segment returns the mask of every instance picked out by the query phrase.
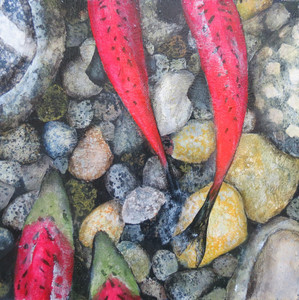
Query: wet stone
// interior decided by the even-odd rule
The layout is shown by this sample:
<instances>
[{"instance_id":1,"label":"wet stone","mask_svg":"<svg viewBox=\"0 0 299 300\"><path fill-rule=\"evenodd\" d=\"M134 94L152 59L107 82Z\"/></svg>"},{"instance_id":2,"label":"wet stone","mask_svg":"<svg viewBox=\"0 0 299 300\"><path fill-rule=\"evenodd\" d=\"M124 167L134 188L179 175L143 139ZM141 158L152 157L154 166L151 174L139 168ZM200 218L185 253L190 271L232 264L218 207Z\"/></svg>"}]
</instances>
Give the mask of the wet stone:
<instances>
[{"instance_id":1,"label":"wet stone","mask_svg":"<svg viewBox=\"0 0 299 300\"><path fill-rule=\"evenodd\" d=\"M16 187L20 185L20 180L22 176L22 171L21 166L18 162L10 161L2 161L4 160L0 161L0 181L13 186Z\"/></svg>"},{"instance_id":2,"label":"wet stone","mask_svg":"<svg viewBox=\"0 0 299 300\"><path fill-rule=\"evenodd\" d=\"M205 268L200 268L202 269L184 271L175 273L166 280L165 285L166 292L170 299L175 300L197 300L205 292L212 286L216 279L216 275L211 269Z\"/></svg>"},{"instance_id":3,"label":"wet stone","mask_svg":"<svg viewBox=\"0 0 299 300\"><path fill-rule=\"evenodd\" d=\"M0 181L0 211L6 207L9 202L15 191L15 189L14 187L10 185Z\"/></svg>"},{"instance_id":4,"label":"wet stone","mask_svg":"<svg viewBox=\"0 0 299 300\"><path fill-rule=\"evenodd\" d=\"M150 278L146 278L140 285L140 287L143 294L153 297L158 300L167 300L167 298L164 287L161 284L154 280Z\"/></svg>"},{"instance_id":5,"label":"wet stone","mask_svg":"<svg viewBox=\"0 0 299 300\"><path fill-rule=\"evenodd\" d=\"M123 232L121 236L121 240L124 241L129 241L134 243L138 243L143 241L144 239L144 235L139 224L126 224L123 230Z\"/></svg>"},{"instance_id":6,"label":"wet stone","mask_svg":"<svg viewBox=\"0 0 299 300\"><path fill-rule=\"evenodd\" d=\"M153 271L157 279L164 281L172 274L176 272L178 269L178 263L175 254L167 250L158 250L154 255L152 259L152 265Z\"/></svg>"},{"instance_id":7,"label":"wet stone","mask_svg":"<svg viewBox=\"0 0 299 300\"><path fill-rule=\"evenodd\" d=\"M14 244L14 239L12 233L7 229L0 227L0 259L2 259L9 251L13 246Z\"/></svg>"},{"instance_id":8,"label":"wet stone","mask_svg":"<svg viewBox=\"0 0 299 300\"><path fill-rule=\"evenodd\" d=\"M155 83L159 80L161 79L161 77L167 73L169 73L168 72L170 68L170 64L169 60L166 55L160 54L155 54L151 57L150 66L152 70L152 73L149 79L149 81Z\"/></svg>"},{"instance_id":9,"label":"wet stone","mask_svg":"<svg viewBox=\"0 0 299 300\"><path fill-rule=\"evenodd\" d=\"M60 156L64 156L72 152L77 143L77 134L75 129L69 126L64 123L56 121L51 121L46 123L44 127L43 140L44 146L49 156L56 158Z\"/></svg>"},{"instance_id":10,"label":"wet stone","mask_svg":"<svg viewBox=\"0 0 299 300\"><path fill-rule=\"evenodd\" d=\"M70 126L76 128L80 129L85 128L90 125L91 122L93 118L94 112L92 104L90 100L84 100L80 102L74 101L70 101L69 104L67 115L68 122Z\"/></svg>"},{"instance_id":11,"label":"wet stone","mask_svg":"<svg viewBox=\"0 0 299 300\"><path fill-rule=\"evenodd\" d=\"M216 274L223 277L231 277L233 274L237 266L238 262L237 258L236 258L232 255L228 253L215 259L212 266L213 266L213 269Z\"/></svg>"},{"instance_id":12,"label":"wet stone","mask_svg":"<svg viewBox=\"0 0 299 300\"><path fill-rule=\"evenodd\" d=\"M146 186L150 186L156 189L161 190L166 190L167 188L167 181L165 171L164 171L159 159L157 156L153 156L148 159L144 167L143 172L143 185Z\"/></svg>"},{"instance_id":13,"label":"wet stone","mask_svg":"<svg viewBox=\"0 0 299 300\"><path fill-rule=\"evenodd\" d=\"M135 278L138 283L144 281L149 274L150 268L151 268L151 264L148 255L142 247L137 244L128 241L124 241L116 245L118 249L124 257L132 271Z\"/></svg>"},{"instance_id":14,"label":"wet stone","mask_svg":"<svg viewBox=\"0 0 299 300\"><path fill-rule=\"evenodd\" d=\"M166 198L163 193L153 188L145 186L146 187L139 187L134 190L128 194L125 200L122 211L122 216L125 223L134 224L138 224L146 220L151 219L155 217L166 200Z\"/></svg>"},{"instance_id":15,"label":"wet stone","mask_svg":"<svg viewBox=\"0 0 299 300\"><path fill-rule=\"evenodd\" d=\"M36 130L32 126L27 124L23 124L23 125L4 134L0 138L0 158L6 160L13 160L18 162L22 164L26 164L35 162L40 156L40 150L41 146L39 137Z\"/></svg>"},{"instance_id":16,"label":"wet stone","mask_svg":"<svg viewBox=\"0 0 299 300\"><path fill-rule=\"evenodd\" d=\"M27 193L20 196L13 200L8 206L5 210L2 217L2 221L4 225L12 228L15 230L22 230L23 227L25 223L25 221L34 203L38 196L39 191L34 191Z\"/></svg>"}]
</instances>

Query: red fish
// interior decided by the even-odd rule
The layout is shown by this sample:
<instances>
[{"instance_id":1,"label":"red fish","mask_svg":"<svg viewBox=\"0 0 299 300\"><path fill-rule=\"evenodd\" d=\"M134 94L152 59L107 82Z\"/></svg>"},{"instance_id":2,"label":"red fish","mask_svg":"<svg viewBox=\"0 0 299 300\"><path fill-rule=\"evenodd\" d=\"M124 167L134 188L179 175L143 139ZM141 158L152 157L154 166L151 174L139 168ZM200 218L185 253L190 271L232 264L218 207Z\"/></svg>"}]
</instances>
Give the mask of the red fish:
<instances>
[{"instance_id":1,"label":"red fish","mask_svg":"<svg viewBox=\"0 0 299 300\"><path fill-rule=\"evenodd\" d=\"M248 90L248 74L246 45L241 22L238 12L233 0L182 0L182 5L185 17L192 34L195 39L199 53L202 67L206 77L210 92L214 113L214 120L216 131L216 170L213 184L202 208L188 228L187 232L194 242L198 242L199 250L202 246L204 252L206 240L206 233L209 215L227 172L231 164L239 142L242 131L243 124L247 106Z\"/></svg>"},{"instance_id":2,"label":"red fish","mask_svg":"<svg viewBox=\"0 0 299 300\"><path fill-rule=\"evenodd\" d=\"M148 77L145 61L139 11L139 1L135 0L88 0L88 9L92 31L103 66L111 83L127 109L158 156L168 176L169 176L169 171L166 157L153 113L149 96ZM173 184L171 178L169 178L171 186Z\"/></svg>"}]
</instances>

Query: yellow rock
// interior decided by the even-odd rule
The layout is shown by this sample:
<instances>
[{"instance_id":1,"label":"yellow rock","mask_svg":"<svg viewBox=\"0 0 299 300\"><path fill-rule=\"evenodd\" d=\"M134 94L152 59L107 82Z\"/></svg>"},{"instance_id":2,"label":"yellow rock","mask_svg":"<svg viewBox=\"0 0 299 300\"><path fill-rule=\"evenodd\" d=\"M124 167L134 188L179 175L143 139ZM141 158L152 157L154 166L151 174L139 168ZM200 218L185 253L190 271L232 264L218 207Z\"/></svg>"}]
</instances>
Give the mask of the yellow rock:
<instances>
[{"instance_id":1,"label":"yellow rock","mask_svg":"<svg viewBox=\"0 0 299 300\"><path fill-rule=\"evenodd\" d=\"M262 11L268 8L272 5L273 1L274 0L238 0L236 5L240 15L243 21L249 19L257 14Z\"/></svg>"},{"instance_id":2,"label":"yellow rock","mask_svg":"<svg viewBox=\"0 0 299 300\"><path fill-rule=\"evenodd\" d=\"M231 186L225 183L223 183L210 216L207 237L206 251L200 266L206 265L219 256L231 250L244 242L247 236L247 220L244 211L242 199L239 193ZM181 233L191 222L203 204L211 185L210 184L194 194L193 194L188 198L183 209L176 229L175 235ZM196 252L195 247L191 243L181 255L177 254L177 250L174 246L174 250L180 263L186 267L191 268L197 267Z\"/></svg>"},{"instance_id":3,"label":"yellow rock","mask_svg":"<svg viewBox=\"0 0 299 300\"><path fill-rule=\"evenodd\" d=\"M103 203L95 209L86 217L82 223L79 234L79 239L82 244L87 247L92 247L94 237L97 231L105 231L116 244L118 242L124 227L124 223L121 218L121 205L114 200Z\"/></svg>"},{"instance_id":4,"label":"yellow rock","mask_svg":"<svg viewBox=\"0 0 299 300\"><path fill-rule=\"evenodd\" d=\"M173 136L173 150L172 157L179 160L190 163L199 163L208 159L215 149L215 139L214 124L210 121L202 122L191 120L185 127Z\"/></svg>"}]
</instances>

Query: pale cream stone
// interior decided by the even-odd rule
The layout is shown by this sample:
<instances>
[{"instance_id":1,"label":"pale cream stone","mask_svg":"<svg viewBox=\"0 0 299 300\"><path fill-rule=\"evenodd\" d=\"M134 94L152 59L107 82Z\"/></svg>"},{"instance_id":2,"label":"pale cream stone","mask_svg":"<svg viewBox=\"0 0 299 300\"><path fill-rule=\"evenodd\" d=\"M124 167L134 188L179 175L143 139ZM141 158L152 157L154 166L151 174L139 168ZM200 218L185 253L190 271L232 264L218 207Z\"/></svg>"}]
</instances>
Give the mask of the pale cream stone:
<instances>
[{"instance_id":1,"label":"pale cream stone","mask_svg":"<svg viewBox=\"0 0 299 300\"><path fill-rule=\"evenodd\" d=\"M297 48L292 45L291 45L284 43L283 43L280 48L279 47L278 53L280 57L281 58L289 62L294 62L297 58L299 54L299 52Z\"/></svg>"},{"instance_id":2,"label":"pale cream stone","mask_svg":"<svg viewBox=\"0 0 299 300\"><path fill-rule=\"evenodd\" d=\"M291 83L295 85L299 85L299 69L297 68L292 68L294 69L290 69L289 72L289 76Z\"/></svg>"},{"instance_id":3,"label":"pale cream stone","mask_svg":"<svg viewBox=\"0 0 299 300\"><path fill-rule=\"evenodd\" d=\"M269 109L268 117L270 121L271 121L276 124L282 124L283 120L283 112L281 110L274 108L270 108L272 109Z\"/></svg>"},{"instance_id":4,"label":"pale cream stone","mask_svg":"<svg viewBox=\"0 0 299 300\"><path fill-rule=\"evenodd\" d=\"M298 111L299 111L299 97L295 94L294 94L290 96L288 101L287 102L289 106L290 106L294 109Z\"/></svg>"},{"instance_id":5,"label":"pale cream stone","mask_svg":"<svg viewBox=\"0 0 299 300\"><path fill-rule=\"evenodd\" d=\"M299 137L299 127L292 124L286 129L286 133L292 138L295 137Z\"/></svg>"},{"instance_id":6,"label":"pale cream stone","mask_svg":"<svg viewBox=\"0 0 299 300\"><path fill-rule=\"evenodd\" d=\"M264 86L262 90L267 98L274 98L279 96L279 92L278 91L274 86L272 83L268 83L268 84Z\"/></svg>"},{"instance_id":7,"label":"pale cream stone","mask_svg":"<svg viewBox=\"0 0 299 300\"><path fill-rule=\"evenodd\" d=\"M271 62L266 66L266 70L267 74L272 75L276 75L276 76L280 74L280 63L276 62Z\"/></svg>"}]
</instances>

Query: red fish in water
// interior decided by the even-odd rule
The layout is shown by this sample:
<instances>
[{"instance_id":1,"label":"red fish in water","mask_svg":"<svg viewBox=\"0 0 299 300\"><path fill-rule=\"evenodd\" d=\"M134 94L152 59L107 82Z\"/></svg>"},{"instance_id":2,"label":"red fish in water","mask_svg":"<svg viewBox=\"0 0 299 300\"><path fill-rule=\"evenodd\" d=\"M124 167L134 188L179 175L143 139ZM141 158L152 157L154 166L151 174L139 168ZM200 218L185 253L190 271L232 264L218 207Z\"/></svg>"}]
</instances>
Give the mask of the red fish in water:
<instances>
[{"instance_id":1,"label":"red fish in water","mask_svg":"<svg viewBox=\"0 0 299 300\"><path fill-rule=\"evenodd\" d=\"M135 0L88 0L88 9L92 31L103 66L111 83L131 115L158 156L167 174L171 189L176 189L170 176L166 157L153 113L149 96L148 77L145 61L139 11L139 2Z\"/></svg>"},{"instance_id":2,"label":"red fish in water","mask_svg":"<svg viewBox=\"0 0 299 300\"><path fill-rule=\"evenodd\" d=\"M206 77L210 92L214 113L214 121L216 129L216 171L213 184L210 190L203 206L193 221L186 230L186 234L198 244L198 263L200 263L205 250L207 228L209 215L227 172L231 164L239 142L242 131L243 124L247 106L248 92L248 74L246 45L241 22L238 12L233 0L182 0L182 5L187 23L196 42L200 57L202 67Z\"/></svg>"}]
</instances>

